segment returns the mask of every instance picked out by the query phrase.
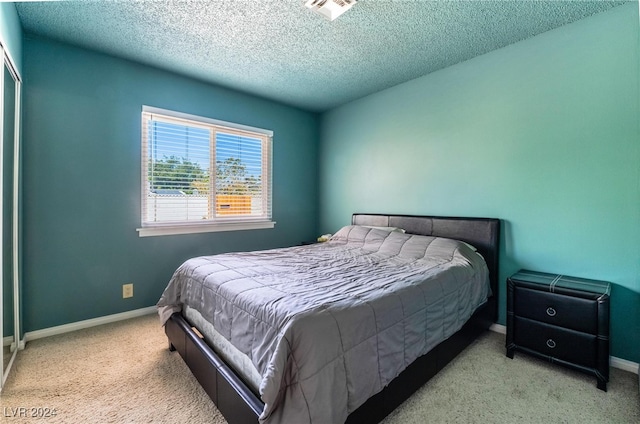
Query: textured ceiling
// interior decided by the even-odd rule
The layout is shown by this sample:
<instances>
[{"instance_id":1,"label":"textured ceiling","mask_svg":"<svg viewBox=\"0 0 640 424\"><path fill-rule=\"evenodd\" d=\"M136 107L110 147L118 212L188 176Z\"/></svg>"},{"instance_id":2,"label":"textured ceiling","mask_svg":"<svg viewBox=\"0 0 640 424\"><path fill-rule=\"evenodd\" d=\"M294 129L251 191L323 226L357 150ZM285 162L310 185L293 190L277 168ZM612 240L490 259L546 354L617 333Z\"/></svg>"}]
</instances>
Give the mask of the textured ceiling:
<instances>
[{"instance_id":1,"label":"textured ceiling","mask_svg":"<svg viewBox=\"0 0 640 424\"><path fill-rule=\"evenodd\" d=\"M620 1L542 1L538 0L498 1L480 1L362 0L335 21L330 22L306 8L303 0L117 1L65 1L16 3L24 31L121 57L314 111L323 111L372 93L505 46L624 3Z\"/></svg>"}]
</instances>

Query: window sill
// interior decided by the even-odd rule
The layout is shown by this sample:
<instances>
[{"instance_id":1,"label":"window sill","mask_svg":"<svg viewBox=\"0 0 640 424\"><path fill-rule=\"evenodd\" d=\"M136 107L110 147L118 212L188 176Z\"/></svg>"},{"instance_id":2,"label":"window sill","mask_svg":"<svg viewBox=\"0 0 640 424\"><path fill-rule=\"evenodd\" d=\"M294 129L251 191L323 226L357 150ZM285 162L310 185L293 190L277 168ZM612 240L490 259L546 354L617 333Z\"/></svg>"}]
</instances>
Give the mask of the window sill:
<instances>
[{"instance_id":1,"label":"window sill","mask_svg":"<svg viewBox=\"0 0 640 424\"><path fill-rule=\"evenodd\" d=\"M276 223L272 221L265 221L253 222L249 221L247 222L238 222L211 224L191 225L187 224L179 225L161 225L138 228L139 237L160 236L169 235L192 234L213 232L232 231L246 230L265 229L273 228Z\"/></svg>"}]
</instances>

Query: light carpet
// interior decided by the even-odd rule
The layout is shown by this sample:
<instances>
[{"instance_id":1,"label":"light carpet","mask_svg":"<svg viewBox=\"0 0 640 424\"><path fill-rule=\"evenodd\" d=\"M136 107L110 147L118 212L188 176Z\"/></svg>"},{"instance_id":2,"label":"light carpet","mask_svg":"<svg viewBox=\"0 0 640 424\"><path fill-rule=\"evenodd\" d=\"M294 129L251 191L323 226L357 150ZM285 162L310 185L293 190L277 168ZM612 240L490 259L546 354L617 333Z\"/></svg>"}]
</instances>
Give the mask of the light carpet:
<instances>
[{"instance_id":1,"label":"light carpet","mask_svg":"<svg viewBox=\"0 0 640 424\"><path fill-rule=\"evenodd\" d=\"M156 316L150 315L29 342L19 354L7 383L0 396L0 417L4 422L19 423L226 423L177 353L168 351L166 338ZM640 423L640 400L637 375L613 368L607 393L596 389L595 379L517 353L513 360L505 358L504 335L487 332L385 420L384 424L440 423ZM30 415L47 412L55 411L55 416L40 418Z\"/></svg>"}]
</instances>

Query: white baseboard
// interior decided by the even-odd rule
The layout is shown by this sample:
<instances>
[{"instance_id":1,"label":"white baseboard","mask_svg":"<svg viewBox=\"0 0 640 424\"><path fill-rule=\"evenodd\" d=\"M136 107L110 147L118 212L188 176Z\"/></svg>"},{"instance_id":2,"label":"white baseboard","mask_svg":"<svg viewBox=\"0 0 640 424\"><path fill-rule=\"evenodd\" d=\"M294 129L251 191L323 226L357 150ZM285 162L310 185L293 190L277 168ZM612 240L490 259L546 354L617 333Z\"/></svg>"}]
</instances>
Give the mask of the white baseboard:
<instances>
[{"instance_id":1,"label":"white baseboard","mask_svg":"<svg viewBox=\"0 0 640 424\"><path fill-rule=\"evenodd\" d=\"M2 341L2 345L3 347L10 346L14 341L14 337L12 336L5 336Z\"/></svg>"},{"instance_id":2,"label":"white baseboard","mask_svg":"<svg viewBox=\"0 0 640 424\"><path fill-rule=\"evenodd\" d=\"M610 355L610 365L615 368L637 374L639 373L640 364L620 358L615 357Z\"/></svg>"},{"instance_id":3,"label":"white baseboard","mask_svg":"<svg viewBox=\"0 0 640 424\"><path fill-rule=\"evenodd\" d=\"M634 362L612 356L610 356L610 366L619 369L637 374L639 374L639 364ZM506 326L499 324L494 323L490 326L490 330L502 334L506 334Z\"/></svg>"},{"instance_id":4,"label":"white baseboard","mask_svg":"<svg viewBox=\"0 0 640 424\"><path fill-rule=\"evenodd\" d=\"M9 346L12 353L15 348L15 344L14 339L12 336L8 336L3 338L3 347L5 347ZM24 344L25 342L23 338L18 344L18 350L20 350L24 349Z\"/></svg>"},{"instance_id":5,"label":"white baseboard","mask_svg":"<svg viewBox=\"0 0 640 424\"><path fill-rule=\"evenodd\" d=\"M85 320L63 325L43 329L25 333L24 338L24 342L28 342L34 340L42 338L74 331L123 320L156 313L157 309L156 306L152 306L144 308L106 316L92 319Z\"/></svg>"},{"instance_id":6,"label":"white baseboard","mask_svg":"<svg viewBox=\"0 0 640 424\"><path fill-rule=\"evenodd\" d=\"M507 335L506 334L506 326L499 324L495 323L491 325L489 329L494 332Z\"/></svg>"}]
</instances>

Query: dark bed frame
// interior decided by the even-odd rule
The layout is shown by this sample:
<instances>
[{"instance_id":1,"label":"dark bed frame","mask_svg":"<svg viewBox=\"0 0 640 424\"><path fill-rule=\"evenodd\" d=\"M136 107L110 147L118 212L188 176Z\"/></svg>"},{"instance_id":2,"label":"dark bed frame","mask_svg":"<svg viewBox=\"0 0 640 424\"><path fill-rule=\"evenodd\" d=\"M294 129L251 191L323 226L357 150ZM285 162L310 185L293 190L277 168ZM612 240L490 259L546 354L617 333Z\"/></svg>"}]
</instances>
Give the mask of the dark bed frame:
<instances>
[{"instance_id":1,"label":"dark bed frame","mask_svg":"<svg viewBox=\"0 0 640 424\"><path fill-rule=\"evenodd\" d=\"M498 269L500 230L500 220L491 218L470 218L367 214L353 214L352 224L362 225L400 227L408 233L458 239L474 245L486 260L489 269L492 297L481 307L474 314L460 330L414 362L380 392L372 397L348 416L347 423L375 423L380 421L409 397L469 345L497 319ZM260 399L234 370L222 360L180 313L176 313L166 322L165 331L169 341L170 350L177 350L201 385L230 424L256 424L264 406Z\"/></svg>"}]
</instances>

